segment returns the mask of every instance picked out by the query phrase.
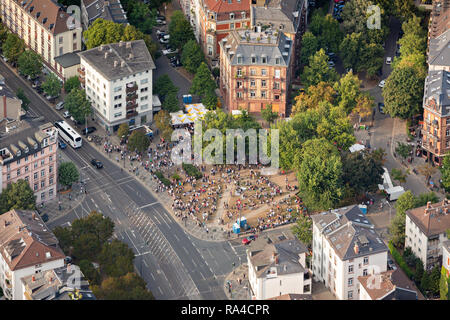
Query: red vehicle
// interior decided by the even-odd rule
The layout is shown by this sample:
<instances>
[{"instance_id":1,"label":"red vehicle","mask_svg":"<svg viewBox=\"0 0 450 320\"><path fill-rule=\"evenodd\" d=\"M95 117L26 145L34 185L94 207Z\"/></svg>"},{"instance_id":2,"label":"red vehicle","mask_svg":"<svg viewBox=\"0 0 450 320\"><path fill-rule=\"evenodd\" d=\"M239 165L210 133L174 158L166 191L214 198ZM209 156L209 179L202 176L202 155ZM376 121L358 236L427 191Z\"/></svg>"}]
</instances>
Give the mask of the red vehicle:
<instances>
[{"instance_id":1,"label":"red vehicle","mask_svg":"<svg viewBox=\"0 0 450 320\"><path fill-rule=\"evenodd\" d=\"M252 241L247 238L243 238L242 240L242 244L245 245L247 245Z\"/></svg>"}]
</instances>

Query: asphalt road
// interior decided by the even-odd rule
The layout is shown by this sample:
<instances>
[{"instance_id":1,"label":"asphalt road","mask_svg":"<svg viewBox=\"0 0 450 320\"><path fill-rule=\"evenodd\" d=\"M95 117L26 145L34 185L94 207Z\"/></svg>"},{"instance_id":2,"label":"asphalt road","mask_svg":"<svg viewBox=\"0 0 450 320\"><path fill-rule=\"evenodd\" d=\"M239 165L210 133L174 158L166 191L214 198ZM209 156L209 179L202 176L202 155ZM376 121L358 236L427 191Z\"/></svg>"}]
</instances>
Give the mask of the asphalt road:
<instances>
[{"instance_id":1,"label":"asphalt road","mask_svg":"<svg viewBox=\"0 0 450 320\"><path fill-rule=\"evenodd\" d=\"M149 288L157 299L204 299L221 300L226 298L223 288L223 279L232 269L233 261L238 265L245 257L245 248L238 243L200 241L189 236L185 232L150 192L131 176L106 158L85 140L82 147L76 151L69 147L62 151L76 164L81 173L81 179L85 181L88 193L82 203L67 214L49 224L50 228L69 225L73 220L85 216L94 209L115 221L115 237L127 243L136 254L135 267L145 280ZM18 77L1 62L0 72L5 78L6 84L15 92L20 86L30 100L30 114L34 116L45 116L44 122L62 119L56 110L52 110L27 83ZM98 159L104 163L104 169L96 169L89 163L92 158ZM42 121L35 121L36 126L42 124Z\"/></svg>"}]
</instances>

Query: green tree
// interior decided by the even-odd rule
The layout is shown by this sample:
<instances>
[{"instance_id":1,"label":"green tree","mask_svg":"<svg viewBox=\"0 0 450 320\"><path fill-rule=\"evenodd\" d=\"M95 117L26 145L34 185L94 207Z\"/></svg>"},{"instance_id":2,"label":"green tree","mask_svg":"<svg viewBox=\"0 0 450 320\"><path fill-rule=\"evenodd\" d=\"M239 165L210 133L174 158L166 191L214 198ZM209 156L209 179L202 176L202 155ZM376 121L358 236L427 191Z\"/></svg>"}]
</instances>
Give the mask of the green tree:
<instances>
[{"instance_id":1,"label":"green tree","mask_svg":"<svg viewBox=\"0 0 450 320\"><path fill-rule=\"evenodd\" d=\"M192 82L192 85L190 89L190 93L194 94L202 98L206 96L210 92L215 90L216 84L212 78L209 70L205 62L202 62L196 73Z\"/></svg>"},{"instance_id":2,"label":"green tree","mask_svg":"<svg viewBox=\"0 0 450 320\"><path fill-rule=\"evenodd\" d=\"M353 113L358 115L363 119L370 116L372 114L374 106L374 101L373 97L368 94L362 94L356 98L356 105L353 110Z\"/></svg>"},{"instance_id":3,"label":"green tree","mask_svg":"<svg viewBox=\"0 0 450 320\"><path fill-rule=\"evenodd\" d=\"M160 110L154 117L154 121L155 125L159 130L162 137L166 140L170 140L173 130L171 123L171 119L169 113L164 110Z\"/></svg>"},{"instance_id":4,"label":"green tree","mask_svg":"<svg viewBox=\"0 0 450 320\"><path fill-rule=\"evenodd\" d=\"M440 168L441 173L442 177L442 184L446 191L448 192L450 189L450 152L447 152L443 159L442 165Z\"/></svg>"},{"instance_id":5,"label":"green tree","mask_svg":"<svg viewBox=\"0 0 450 320\"><path fill-rule=\"evenodd\" d=\"M162 109L165 110L170 113L180 110L180 105L176 92L172 91L173 92L169 92L167 96L165 98L163 103L162 104Z\"/></svg>"},{"instance_id":6,"label":"green tree","mask_svg":"<svg viewBox=\"0 0 450 320\"><path fill-rule=\"evenodd\" d=\"M336 92L330 84L322 81L316 85L308 87L306 92L300 93L295 99L295 103L293 107L292 113L295 114L306 110L312 108L317 108L323 101L328 102L334 104Z\"/></svg>"},{"instance_id":7,"label":"green tree","mask_svg":"<svg viewBox=\"0 0 450 320\"><path fill-rule=\"evenodd\" d=\"M187 71L193 74L195 74L201 63L205 61L204 55L202 50L198 43L194 39L187 41L183 48L181 58L181 62Z\"/></svg>"},{"instance_id":8,"label":"green tree","mask_svg":"<svg viewBox=\"0 0 450 320\"><path fill-rule=\"evenodd\" d=\"M101 278L99 272L97 271L89 260L81 260L78 264L84 276L88 279L89 283L91 286L100 284L101 282Z\"/></svg>"},{"instance_id":9,"label":"green tree","mask_svg":"<svg viewBox=\"0 0 450 320\"><path fill-rule=\"evenodd\" d=\"M3 55L8 59L8 62L17 62L20 56L25 50L25 45L23 40L19 38L16 34L12 33L8 33L8 34L5 41L2 46Z\"/></svg>"},{"instance_id":10,"label":"green tree","mask_svg":"<svg viewBox=\"0 0 450 320\"><path fill-rule=\"evenodd\" d=\"M420 282L423 276L424 271L423 262L419 259L417 259L416 262L415 269L414 280L418 283L420 284Z\"/></svg>"},{"instance_id":11,"label":"green tree","mask_svg":"<svg viewBox=\"0 0 450 320\"><path fill-rule=\"evenodd\" d=\"M400 53L402 58L406 56L418 53L420 54L424 54L426 50L427 44L427 31L422 27L421 22L421 18L414 15L402 24L402 28L404 32L404 34L398 42L400 45Z\"/></svg>"},{"instance_id":12,"label":"green tree","mask_svg":"<svg viewBox=\"0 0 450 320\"><path fill-rule=\"evenodd\" d=\"M358 77L351 72L349 72L340 78L338 82L335 83L334 88L338 94L338 100L339 106L345 110L349 115L356 106L357 102L357 98L361 95L360 86L362 82L358 78Z\"/></svg>"},{"instance_id":13,"label":"green tree","mask_svg":"<svg viewBox=\"0 0 450 320\"><path fill-rule=\"evenodd\" d=\"M144 280L140 277L134 273L129 273L124 276L117 278L113 277L109 277L102 281L101 287L96 285L92 286L92 290L97 299L102 300L153 300L154 298L151 292L146 289L146 284Z\"/></svg>"},{"instance_id":14,"label":"green tree","mask_svg":"<svg viewBox=\"0 0 450 320\"><path fill-rule=\"evenodd\" d=\"M165 74L156 79L156 80L154 84L153 90L155 94L157 94L160 98L163 103L165 99L165 98L169 93L173 92L177 94L179 89L175 86L167 74Z\"/></svg>"},{"instance_id":15,"label":"green tree","mask_svg":"<svg viewBox=\"0 0 450 320\"><path fill-rule=\"evenodd\" d=\"M397 181L401 184L402 183L406 183L406 178L408 174L407 172L403 172L403 170L395 168L394 167L391 171L392 179L396 180Z\"/></svg>"},{"instance_id":16,"label":"green tree","mask_svg":"<svg viewBox=\"0 0 450 320\"><path fill-rule=\"evenodd\" d=\"M414 196L410 190L408 190L399 197L395 204L396 214L394 218L391 223L390 229L390 233L392 237L392 241L395 246L399 248L404 246L405 240L405 231L406 215L406 211L415 207L416 200Z\"/></svg>"},{"instance_id":17,"label":"green tree","mask_svg":"<svg viewBox=\"0 0 450 320\"><path fill-rule=\"evenodd\" d=\"M447 271L445 267L443 266L442 265L441 271L440 284L439 282L440 292L440 299L443 300L450 300L450 295L449 291L450 285L450 277L447 276Z\"/></svg>"},{"instance_id":18,"label":"green tree","mask_svg":"<svg viewBox=\"0 0 450 320\"><path fill-rule=\"evenodd\" d=\"M146 4L142 2L138 1L130 1L128 5L127 12L127 16L129 23L137 28L144 33L151 33L153 28L156 24L156 10L150 10L150 7Z\"/></svg>"},{"instance_id":19,"label":"green tree","mask_svg":"<svg viewBox=\"0 0 450 320\"><path fill-rule=\"evenodd\" d=\"M420 282L420 287L423 293L427 294L427 292L431 291L431 285L432 287L430 276L427 271L424 271Z\"/></svg>"},{"instance_id":20,"label":"green tree","mask_svg":"<svg viewBox=\"0 0 450 320\"><path fill-rule=\"evenodd\" d=\"M396 153L405 160L409 155L412 149L412 146L408 144L400 142L397 142L397 146L395 150Z\"/></svg>"},{"instance_id":21,"label":"green tree","mask_svg":"<svg viewBox=\"0 0 450 320\"><path fill-rule=\"evenodd\" d=\"M419 173L420 173L426 177L426 181L428 181L435 172L436 174L437 168L428 163L426 163L421 165L418 168Z\"/></svg>"},{"instance_id":22,"label":"green tree","mask_svg":"<svg viewBox=\"0 0 450 320\"><path fill-rule=\"evenodd\" d=\"M312 32L308 31L303 34L302 38L300 54L300 63L303 65L307 65L309 61L309 58L316 53L319 49L319 42L317 38Z\"/></svg>"},{"instance_id":23,"label":"green tree","mask_svg":"<svg viewBox=\"0 0 450 320\"><path fill-rule=\"evenodd\" d=\"M21 105L24 110L28 110L28 106L30 102L29 98L26 96L22 88L18 88L18 89L16 93L17 97L22 101L22 103Z\"/></svg>"},{"instance_id":24,"label":"green tree","mask_svg":"<svg viewBox=\"0 0 450 320\"><path fill-rule=\"evenodd\" d=\"M406 66L408 67L395 68L386 80L386 84L382 90L382 94L385 102L385 108L386 112L393 117L398 117L404 119L406 119L418 113L421 107L423 96L423 91L424 75L417 73L417 68Z\"/></svg>"},{"instance_id":25,"label":"green tree","mask_svg":"<svg viewBox=\"0 0 450 320\"><path fill-rule=\"evenodd\" d=\"M80 219L75 220L72 224L71 228L73 239L77 239L83 234L88 234L93 235L95 239L99 242L100 246L104 245L112 236L114 231L114 223L111 219L96 211L91 211L89 215Z\"/></svg>"},{"instance_id":26,"label":"green tree","mask_svg":"<svg viewBox=\"0 0 450 320\"><path fill-rule=\"evenodd\" d=\"M338 77L336 72L334 69L330 69L328 63L328 57L323 49L321 49L314 54L311 58L310 56L309 65L305 67L302 77L304 83L306 87L313 85L317 85L320 81L329 82L334 82Z\"/></svg>"},{"instance_id":27,"label":"green tree","mask_svg":"<svg viewBox=\"0 0 450 320\"><path fill-rule=\"evenodd\" d=\"M202 98L202 102L208 110L214 110L220 107L220 103L218 98L215 92L215 90L210 90L206 92L203 99Z\"/></svg>"},{"instance_id":28,"label":"green tree","mask_svg":"<svg viewBox=\"0 0 450 320\"><path fill-rule=\"evenodd\" d=\"M18 59L18 69L20 73L26 76L29 76L34 79L35 78L39 75L41 74L42 68L42 60L41 56L35 53L35 52L31 50L27 50L23 52L22 52Z\"/></svg>"},{"instance_id":29,"label":"green tree","mask_svg":"<svg viewBox=\"0 0 450 320\"><path fill-rule=\"evenodd\" d=\"M318 43L318 47L322 48L326 48L331 51L338 52L340 42L342 41L343 35L342 31L340 30L339 23L330 15L324 15L320 13L313 14L309 28L313 35L317 37Z\"/></svg>"},{"instance_id":30,"label":"green tree","mask_svg":"<svg viewBox=\"0 0 450 320\"><path fill-rule=\"evenodd\" d=\"M128 140L128 150L133 151L138 150L136 151L142 152L140 153L145 152L148 148L150 144L148 137L141 131L137 130L133 131Z\"/></svg>"},{"instance_id":31,"label":"green tree","mask_svg":"<svg viewBox=\"0 0 450 320\"><path fill-rule=\"evenodd\" d=\"M73 89L65 98L65 107L70 113L76 121L84 122L86 117L92 113L90 101L86 97L85 91L80 89Z\"/></svg>"},{"instance_id":32,"label":"green tree","mask_svg":"<svg viewBox=\"0 0 450 320\"><path fill-rule=\"evenodd\" d=\"M362 33L351 33L347 34L341 43L339 49L340 56L342 60L343 64L345 68L352 68L356 72L360 71L358 68L360 65L362 51L365 49L365 44L364 37Z\"/></svg>"},{"instance_id":33,"label":"green tree","mask_svg":"<svg viewBox=\"0 0 450 320\"><path fill-rule=\"evenodd\" d=\"M270 124L273 123L278 116L277 112L273 112L272 106L271 104L267 104L266 107L261 110L261 115L264 120L268 123Z\"/></svg>"},{"instance_id":34,"label":"green tree","mask_svg":"<svg viewBox=\"0 0 450 320\"><path fill-rule=\"evenodd\" d=\"M43 89L45 93L53 97L59 96L59 95L61 91L62 85L60 81L57 76L52 73L50 73L46 78L42 85L42 89Z\"/></svg>"},{"instance_id":35,"label":"green tree","mask_svg":"<svg viewBox=\"0 0 450 320\"><path fill-rule=\"evenodd\" d=\"M431 291L433 295L438 295L440 291L440 284L441 272L441 268L438 264L436 265L435 265L431 271L430 278L430 291Z\"/></svg>"},{"instance_id":36,"label":"green tree","mask_svg":"<svg viewBox=\"0 0 450 320\"><path fill-rule=\"evenodd\" d=\"M384 54L384 50L381 44L375 43L366 43L362 51L361 52L359 64L357 66L357 71L366 71L368 77L373 78L382 67L384 62L383 56Z\"/></svg>"},{"instance_id":37,"label":"green tree","mask_svg":"<svg viewBox=\"0 0 450 320\"><path fill-rule=\"evenodd\" d=\"M415 201L414 206L415 208L427 205L428 202L435 203L439 202L439 197L433 192L428 192L430 193L425 193L421 194L417 197L415 197Z\"/></svg>"},{"instance_id":38,"label":"green tree","mask_svg":"<svg viewBox=\"0 0 450 320\"><path fill-rule=\"evenodd\" d=\"M310 248L311 248L312 244L312 236L313 238L312 229L312 220L309 216L301 214L297 217L296 223L292 228L292 230L297 239Z\"/></svg>"},{"instance_id":39,"label":"green tree","mask_svg":"<svg viewBox=\"0 0 450 320\"><path fill-rule=\"evenodd\" d=\"M0 43L4 43L6 40L9 33L7 28L4 24L0 23Z\"/></svg>"},{"instance_id":40,"label":"green tree","mask_svg":"<svg viewBox=\"0 0 450 320\"><path fill-rule=\"evenodd\" d=\"M71 229L71 227L65 227L57 226L53 231L54 235L55 235L59 242L59 245L63 251L64 252L68 255L72 255L73 246L72 248L73 242L73 237Z\"/></svg>"},{"instance_id":41,"label":"green tree","mask_svg":"<svg viewBox=\"0 0 450 320\"><path fill-rule=\"evenodd\" d=\"M27 181L20 179L15 182L8 184L6 188L2 190L2 192L0 195L0 209L2 214L12 209L16 209L31 210L35 209L36 205L36 197L33 192Z\"/></svg>"},{"instance_id":42,"label":"green tree","mask_svg":"<svg viewBox=\"0 0 450 320\"><path fill-rule=\"evenodd\" d=\"M122 123L119 127L117 133L118 137L120 138L127 137L129 133L129 127L128 123Z\"/></svg>"},{"instance_id":43,"label":"green tree","mask_svg":"<svg viewBox=\"0 0 450 320\"><path fill-rule=\"evenodd\" d=\"M317 210L333 208L340 200L343 193L343 187L341 178L342 172L342 163L337 148L324 138L319 139L313 139L305 142L300 153L300 162L298 168L297 176L299 184L299 192L306 206L313 210Z\"/></svg>"},{"instance_id":44,"label":"green tree","mask_svg":"<svg viewBox=\"0 0 450 320\"><path fill-rule=\"evenodd\" d=\"M73 89L79 89L80 87L80 82L78 76L73 76L66 80L66 81L64 85L64 89L66 93L70 93L72 90Z\"/></svg>"},{"instance_id":45,"label":"green tree","mask_svg":"<svg viewBox=\"0 0 450 320\"><path fill-rule=\"evenodd\" d=\"M58 179L59 183L67 187L70 187L74 182L78 181L79 177L79 174L77 169L74 163L72 162L63 162L59 165L58 172Z\"/></svg>"},{"instance_id":46,"label":"green tree","mask_svg":"<svg viewBox=\"0 0 450 320\"><path fill-rule=\"evenodd\" d=\"M190 40L194 40L195 38L192 28L191 24L189 22L185 17L182 11L177 10L172 13L170 24L169 22L169 32L170 36L169 43L173 48L177 48L181 50L186 43Z\"/></svg>"},{"instance_id":47,"label":"green tree","mask_svg":"<svg viewBox=\"0 0 450 320\"><path fill-rule=\"evenodd\" d=\"M101 251L102 246L99 240L93 234L87 233L83 233L78 237L74 239L73 245L73 249L72 253L74 257L78 260L87 260L91 261L95 260Z\"/></svg>"},{"instance_id":48,"label":"green tree","mask_svg":"<svg viewBox=\"0 0 450 320\"><path fill-rule=\"evenodd\" d=\"M101 269L107 276L118 277L125 275L130 272L133 272L134 267L133 266L134 255L133 251L129 248L127 244L115 239L110 243L105 243L99 256L98 259Z\"/></svg>"}]
</instances>

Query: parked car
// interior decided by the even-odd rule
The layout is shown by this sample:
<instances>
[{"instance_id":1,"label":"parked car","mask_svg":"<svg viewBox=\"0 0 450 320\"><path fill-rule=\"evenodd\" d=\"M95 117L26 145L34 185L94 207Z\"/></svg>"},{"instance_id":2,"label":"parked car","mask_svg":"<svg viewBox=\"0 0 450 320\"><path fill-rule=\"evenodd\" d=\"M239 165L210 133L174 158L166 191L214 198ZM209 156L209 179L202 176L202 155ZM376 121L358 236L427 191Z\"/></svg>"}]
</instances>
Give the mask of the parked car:
<instances>
[{"instance_id":1,"label":"parked car","mask_svg":"<svg viewBox=\"0 0 450 320\"><path fill-rule=\"evenodd\" d=\"M43 93L43 89L39 86L35 88L38 94L42 94Z\"/></svg>"},{"instance_id":2,"label":"parked car","mask_svg":"<svg viewBox=\"0 0 450 320\"><path fill-rule=\"evenodd\" d=\"M164 31L157 30L156 35L157 33L157 38L159 39L165 36L166 35L168 34Z\"/></svg>"},{"instance_id":3,"label":"parked car","mask_svg":"<svg viewBox=\"0 0 450 320\"><path fill-rule=\"evenodd\" d=\"M156 23L159 25L165 25L166 23L166 21L165 20L157 19L156 18Z\"/></svg>"},{"instance_id":4,"label":"parked car","mask_svg":"<svg viewBox=\"0 0 450 320\"><path fill-rule=\"evenodd\" d=\"M388 258L387 264L388 262L388 268L391 270L396 270L397 268L394 262L391 258Z\"/></svg>"},{"instance_id":5,"label":"parked car","mask_svg":"<svg viewBox=\"0 0 450 320\"><path fill-rule=\"evenodd\" d=\"M66 264L71 263L72 262L72 258L70 256L66 256L64 260Z\"/></svg>"},{"instance_id":6,"label":"parked car","mask_svg":"<svg viewBox=\"0 0 450 320\"><path fill-rule=\"evenodd\" d=\"M45 97L48 101L53 102L56 100L57 96L46 95Z\"/></svg>"},{"instance_id":7,"label":"parked car","mask_svg":"<svg viewBox=\"0 0 450 320\"><path fill-rule=\"evenodd\" d=\"M175 68L176 67L180 67L182 66L182 62L181 64L180 60L175 60L170 62L171 66Z\"/></svg>"},{"instance_id":8,"label":"parked car","mask_svg":"<svg viewBox=\"0 0 450 320\"><path fill-rule=\"evenodd\" d=\"M162 38L159 40L161 44L165 44L169 43L169 40L167 39Z\"/></svg>"},{"instance_id":9,"label":"parked car","mask_svg":"<svg viewBox=\"0 0 450 320\"><path fill-rule=\"evenodd\" d=\"M382 88L385 86L385 80L381 80L378 85L381 89Z\"/></svg>"},{"instance_id":10,"label":"parked car","mask_svg":"<svg viewBox=\"0 0 450 320\"><path fill-rule=\"evenodd\" d=\"M56 110L60 110L64 108L64 101L60 101L62 102L58 102L55 107Z\"/></svg>"},{"instance_id":11,"label":"parked car","mask_svg":"<svg viewBox=\"0 0 450 320\"><path fill-rule=\"evenodd\" d=\"M35 80L34 82L33 80L32 87L32 88L36 88L35 89L40 86L40 84L39 80Z\"/></svg>"},{"instance_id":12,"label":"parked car","mask_svg":"<svg viewBox=\"0 0 450 320\"><path fill-rule=\"evenodd\" d=\"M67 144L61 140L59 140L58 143L59 148L61 149L65 149L67 146Z\"/></svg>"},{"instance_id":13,"label":"parked car","mask_svg":"<svg viewBox=\"0 0 450 320\"><path fill-rule=\"evenodd\" d=\"M328 65L332 67L336 66L334 65L336 64L332 61L328 61Z\"/></svg>"},{"instance_id":14,"label":"parked car","mask_svg":"<svg viewBox=\"0 0 450 320\"><path fill-rule=\"evenodd\" d=\"M248 237L242 239L242 244L244 245L248 245L251 241Z\"/></svg>"},{"instance_id":15,"label":"parked car","mask_svg":"<svg viewBox=\"0 0 450 320\"><path fill-rule=\"evenodd\" d=\"M91 162L91 164L95 166L98 169L103 168L103 166L102 162L96 159L92 159Z\"/></svg>"},{"instance_id":16,"label":"parked car","mask_svg":"<svg viewBox=\"0 0 450 320\"><path fill-rule=\"evenodd\" d=\"M390 65L392 62L392 57L387 57L386 60L386 64Z\"/></svg>"},{"instance_id":17,"label":"parked car","mask_svg":"<svg viewBox=\"0 0 450 320\"><path fill-rule=\"evenodd\" d=\"M166 17L162 15L159 15L155 18L158 20L166 20Z\"/></svg>"},{"instance_id":18,"label":"parked car","mask_svg":"<svg viewBox=\"0 0 450 320\"><path fill-rule=\"evenodd\" d=\"M82 133L83 135L90 134L96 131L96 127L92 126L90 127L84 128L82 129Z\"/></svg>"},{"instance_id":19,"label":"parked car","mask_svg":"<svg viewBox=\"0 0 450 320\"><path fill-rule=\"evenodd\" d=\"M382 102L378 103L378 108L380 113L383 114L384 114L384 103L380 103Z\"/></svg>"},{"instance_id":20,"label":"parked car","mask_svg":"<svg viewBox=\"0 0 450 320\"><path fill-rule=\"evenodd\" d=\"M174 53L178 53L178 49L175 49L175 50L171 48L164 50L162 50L163 55L173 54Z\"/></svg>"},{"instance_id":21,"label":"parked car","mask_svg":"<svg viewBox=\"0 0 450 320\"><path fill-rule=\"evenodd\" d=\"M65 118L69 118L70 116L70 115L69 111L65 111L63 114L64 119Z\"/></svg>"},{"instance_id":22,"label":"parked car","mask_svg":"<svg viewBox=\"0 0 450 320\"><path fill-rule=\"evenodd\" d=\"M256 240L257 236L258 235L251 235L247 237L249 240L254 240L252 241Z\"/></svg>"},{"instance_id":23,"label":"parked car","mask_svg":"<svg viewBox=\"0 0 450 320\"><path fill-rule=\"evenodd\" d=\"M46 213L41 216L41 217L44 223L48 221L49 219L48 215Z\"/></svg>"}]
</instances>

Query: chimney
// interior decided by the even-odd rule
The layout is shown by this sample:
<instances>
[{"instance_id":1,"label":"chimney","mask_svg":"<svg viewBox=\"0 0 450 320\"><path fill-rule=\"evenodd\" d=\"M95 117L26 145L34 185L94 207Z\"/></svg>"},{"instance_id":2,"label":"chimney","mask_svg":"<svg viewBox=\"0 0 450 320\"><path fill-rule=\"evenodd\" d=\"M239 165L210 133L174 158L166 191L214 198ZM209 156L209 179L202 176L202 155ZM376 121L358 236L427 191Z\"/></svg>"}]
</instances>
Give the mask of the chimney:
<instances>
[{"instance_id":1,"label":"chimney","mask_svg":"<svg viewBox=\"0 0 450 320\"><path fill-rule=\"evenodd\" d=\"M359 254L359 247L357 243L355 241L354 250L355 254Z\"/></svg>"},{"instance_id":2,"label":"chimney","mask_svg":"<svg viewBox=\"0 0 450 320\"><path fill-rule=\"evenodd\" d=\"M127 42L126 44L126 48L132 49L131 48L131 42Z\"/></svg>"},{"instance_id":3,"label":"chimney","mask_svg":"<svg viewBox=\"0 0 450 320\"><path fill-rule=\"evenodd\" d=\"M275 264L278 265L279 263L279 259L278 254L275 258Z\"/></svg>"},{"instance_id":4,"label":"chimney","mask_svg":"<svg viewBox=\"0 0 450 320\"><path fill-rule=\"evenodd\" d=\"M106 60L108 56L108 52L107 53L106 51L104 56Z\"/></svg>"},{"instance_id":5,"label":"chimney","mask_svg":"<svg viewBox=\"0 0 450 320\"><path fill-rule=\"evenodd\" d=\"M427 207L425 208L430 209L431 207L431 201L428 201L427 203Z\"/></svg>"},{"instance_id":6,"label":"chimney","mask_svg":"<svg viewBox=\"0 0 450 320\"><path fill-rule=\"evenodd\" d=\"M114 67L117 67L118 65L118 61L114 61Z\"/></svg>"},{"instance_id":7,"label":"chimney","mask_svg":"<svg viewBox=\"0 0 450 320\"><path fill-rule=\"evenodd\" d=\"M125 67L125 61L121 61L121 66L122 68Z\"/></svg>"},{"instance_id":8,"label":"chimney","mask_svg":"<svg viewBox=\"0 0 450 320\"><path fill-rule=\"evenodd\" d=\"M36 215L35 212L32 212L32 219L36 219Z\"/></svg>"},{"instance_id":9,"label":"chimney","mask_svg":"<svg viewBox=\"0 0 450 320\"><path fill-rule=\"evenodd\" d=\"M70 273L71 271L71 265L69 262L67 265L67 273Z\"/></svg>"},{"instance_id":10,"label":"chimney","mask_svg":"<svg viewBox=\"0 0 450 320\"><path fill-rule=\"evenodd\" d=\"M7 98L5 94L3 97L3 113L4 113L3 117L6 118L7 118Z\"/></svg>"},{"instance_id":11,"label":"chimney","mask_svg":"<svg viewBox=\"0 0 450 320\"><path fill-rule=\"evenodd\" d=\"M134 56L132 52L131 54L130 52L129 57L130 60L134 58Z\"/></svg>"},{"instance_id":12,"label":"chimney","mask_svg":"<svg viewBox=\"0 0 450 320\"><path fill-rule=\"evenodd\" d=\"M36 276L32 275L32 280L33 284L35 281L35 277Z\"/></svg>"},{"instance_id":13,"label":"chimney","mask_svg":"<svg viewBox=\"0 0 450 320\"><path fill-rule=\"evenodd\" d=\"M120 39L119 46L119 47L123 47L122 46L124 42L121 40Z\"/></svg>"}]
</instances>

